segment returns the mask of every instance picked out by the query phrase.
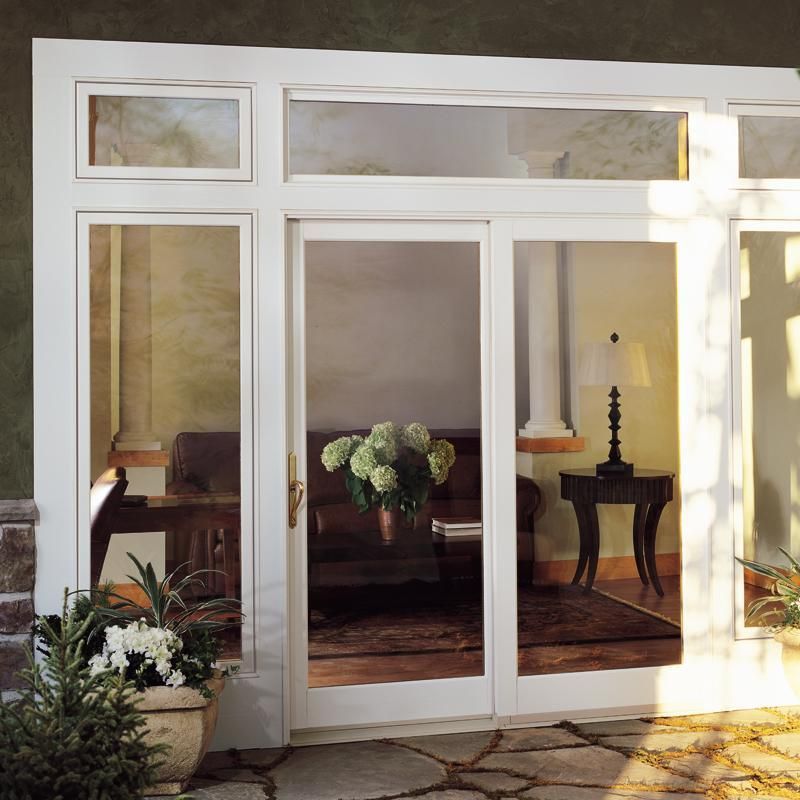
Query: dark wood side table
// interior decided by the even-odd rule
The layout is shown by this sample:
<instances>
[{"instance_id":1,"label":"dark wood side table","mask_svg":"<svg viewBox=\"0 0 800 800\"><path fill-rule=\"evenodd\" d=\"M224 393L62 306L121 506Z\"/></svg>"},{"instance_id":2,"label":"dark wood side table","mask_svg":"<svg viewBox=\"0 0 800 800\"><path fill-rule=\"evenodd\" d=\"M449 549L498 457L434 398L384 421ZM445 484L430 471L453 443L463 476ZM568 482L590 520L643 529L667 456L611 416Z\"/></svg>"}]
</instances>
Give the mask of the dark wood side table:
<instances>
[{"instance_id":1,"label":"dark wood side table","mask_svg":"<svg viewBox=\"0 0 800 800\"><path fill-rule=\"evenodd\" d=\"M657 571L655 555L655 544L658 523L665 504L673 499L673 486L674 472L636 468L632 477L618 477L596 476L594 468L561 470L561 497L572 502L579 526L580 544L579 561L571 584L578 584L588 564L588 570L584 592L590 593L595 578L598 560L600 537L596 504L634 504L633 535L634 556L639 576L644 586L651 582L659 596L664 595Z\"/></svg>"}]
</instances>

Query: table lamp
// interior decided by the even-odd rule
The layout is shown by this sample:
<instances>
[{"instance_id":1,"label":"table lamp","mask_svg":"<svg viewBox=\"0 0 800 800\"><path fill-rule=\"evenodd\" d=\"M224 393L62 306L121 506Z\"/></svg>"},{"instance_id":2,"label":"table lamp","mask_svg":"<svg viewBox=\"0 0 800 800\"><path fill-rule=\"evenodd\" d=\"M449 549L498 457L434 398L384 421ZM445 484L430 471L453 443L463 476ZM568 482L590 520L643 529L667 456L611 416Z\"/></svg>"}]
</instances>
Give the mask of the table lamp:
<instances>
[{"instance_id":1,"label":"table lamp","mask_svg":"<svg viewBox=\"0 0 800 800\"><path fill-rule=\"evenodd\" d=\"M596 476L629 477L633 475L633 463L625 462L621 457L619 433L621 416L619 399L620 395L618 386L638 386L649 387L651 383L644 345L638 342L620 343L618 334L614 332L610 337L610 342L590 343L585 345L582 351L579 369L579 382L583 385L610 385L611 389L609 396L611 400L609 418L612 437L609 441L610 447L608 460L596 465Z\"/></svg>"}]
</instances>

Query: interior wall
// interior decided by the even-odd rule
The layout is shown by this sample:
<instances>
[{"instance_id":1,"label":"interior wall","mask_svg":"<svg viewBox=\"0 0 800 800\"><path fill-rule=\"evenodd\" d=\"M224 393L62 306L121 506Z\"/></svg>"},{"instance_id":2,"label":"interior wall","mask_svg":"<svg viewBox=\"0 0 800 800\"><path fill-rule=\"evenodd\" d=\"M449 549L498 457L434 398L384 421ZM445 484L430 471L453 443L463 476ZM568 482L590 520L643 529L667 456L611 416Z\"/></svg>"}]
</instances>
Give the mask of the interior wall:
<instances>
[{"instance_id":1,"label":"interior wall","mask_svg":"<svg viewBox=\"0 0 800 800\"><path fill-rule=\"evenodd\" d=\"M673 553L679 550L679 469L677 323L675 249L672 244L652 243L579 243L571 245L574 292L573 297L577 354L589 342L607 341L613 330L624 340L644 343L653 386L649 387L620 387L622 457L640 467L673 470L676 474L675 499L665 507L658 529L657 553ZM560 498L559 470L592 466L608 458L608 387L581 386L579 390L580 416L575 419L576 435L586 438L586 450L577 453L517 454L517 472L534 478L543 491L543 507L536 520L536 561L576 559L578 550L578 526L572 504ZM599 505L598 514L601 534L600 557L632 555L632 529L633 505ZM518 303L516 325L518 350L527 348L527 305ZM527 372L522 379L518 373L516 384L518 408L529 408Z\"/></svg>"},{"instance_id":2,"label":"interior wall","mask_svg":"<svg viewBox=\"0 0 800 800\"><path fill-rule=\"evenodd\" d=\"M429 242L313 242L306 244L306 326L307 426L309 430L343 430L368 427L377 422L389 420L402 424L417 420L432 428L480 428L481 403L479 287L479 251L477 243Z\"/></svg>"}]
</instances>

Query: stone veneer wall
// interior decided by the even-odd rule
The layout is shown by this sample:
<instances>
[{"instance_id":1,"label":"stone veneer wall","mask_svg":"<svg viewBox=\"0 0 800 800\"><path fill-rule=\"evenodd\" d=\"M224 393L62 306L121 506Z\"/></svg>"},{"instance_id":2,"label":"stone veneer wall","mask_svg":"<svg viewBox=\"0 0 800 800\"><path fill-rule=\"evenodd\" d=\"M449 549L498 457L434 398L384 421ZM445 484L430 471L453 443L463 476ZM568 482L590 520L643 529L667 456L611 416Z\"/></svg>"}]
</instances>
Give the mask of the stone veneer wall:
<instances>
[{"instance_id":1,"label":"stone veneer wall","mask_svg":"<svg viewBox=\"0 0 800 800\"><path fill-rule=\"evenodd\" d=\"M32 500L0 501L0 696L4 699L21 685L16 673L27 665L26 647L32 646L31 630L34 619L33 592L35 580L36 555L35 546L35 531L36 509Z\"/></svg>"}]
</instances>

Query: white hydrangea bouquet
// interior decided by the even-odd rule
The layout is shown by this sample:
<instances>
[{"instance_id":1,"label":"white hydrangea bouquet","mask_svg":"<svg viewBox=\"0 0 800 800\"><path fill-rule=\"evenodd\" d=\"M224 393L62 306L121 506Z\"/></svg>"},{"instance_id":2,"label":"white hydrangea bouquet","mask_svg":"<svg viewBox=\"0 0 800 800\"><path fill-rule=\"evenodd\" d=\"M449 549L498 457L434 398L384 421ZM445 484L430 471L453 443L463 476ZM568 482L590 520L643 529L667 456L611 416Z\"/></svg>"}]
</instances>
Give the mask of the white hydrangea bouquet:
<instances>
[{"instance_id":1,"label":"white hydrangea bouquet","mask_svg":"<svg viewBox=\"0 0 800 800\"><path fill-rule=\"evenodd\" d=\"M398 509L411 521L428 498L431 479L437 484L444 484L455 461L455 448L446 439L432 439L427 428L419 422L413 422L401 427L389 421L373 425L369 435L365 437L357 435L341 437L325 446L320 457L323 464L330 473L340 468L344 471L346 485L360 514L376 506L386 511Z\"/></svg>"}]
</instances>

